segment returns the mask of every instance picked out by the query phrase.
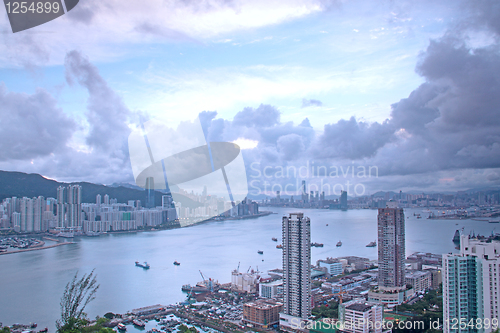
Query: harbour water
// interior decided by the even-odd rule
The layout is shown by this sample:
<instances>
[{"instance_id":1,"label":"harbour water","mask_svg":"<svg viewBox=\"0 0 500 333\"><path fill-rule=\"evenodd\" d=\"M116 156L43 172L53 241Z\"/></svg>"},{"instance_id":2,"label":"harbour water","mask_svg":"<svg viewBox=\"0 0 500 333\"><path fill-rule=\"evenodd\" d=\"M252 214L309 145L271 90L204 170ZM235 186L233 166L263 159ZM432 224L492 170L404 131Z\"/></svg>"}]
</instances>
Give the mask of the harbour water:
<instances>
[{"instance_id":1,"label":"harbour water","mask_svg":"<svg viewBox=\"0 0 500 333\"><path fill-rule=\"evenodd\" d=\"M37 322L39 328L48 327L50 332L55 332L55 321L60 315L59 303L65 287L77 271L81 274L88 273L94 269L100 286L95 299L87 308L88 317L103 316L106 312L125 313L135 308L157 304L172 304L184 300L186 296L181 290L183 284L195 284L202 280L199 270L207 278L212 278L222 283L230 282L232 270L240 264L240 271L246 272L250 267L262 271L281 267L281 250L275 248L281 241L281 215L299 210L287 208L264 208L278 213L254 219L215 221L186 228L162 231L103 235L99 237L75 238L73 244L35 251L0 256L0 322L5 324ZM352 255L377 259L377 247L367 249L366 244L377 239L377 210L358 210L340 211L301 209L311 220L312 242L324 243L324 247L312 248L312 262L322 258ZM456 229L464 228L465 233L473 232L485 235L500 231L498 224L471 220L429 220L421 210L407 209L404 214L409 217L406 221L406 255L416 252L448 253L456 251L451 240ZM152 267L148 270L135 266L135 261L147 261ZM418 220L413 213L421 213L423 218ZM343 245L339 247L334 246L340 239ZM271 237L277 237L279 242L272 242ZM172 265L174 261L181 262L179 266Z\"/></svg>"}]
</instances>

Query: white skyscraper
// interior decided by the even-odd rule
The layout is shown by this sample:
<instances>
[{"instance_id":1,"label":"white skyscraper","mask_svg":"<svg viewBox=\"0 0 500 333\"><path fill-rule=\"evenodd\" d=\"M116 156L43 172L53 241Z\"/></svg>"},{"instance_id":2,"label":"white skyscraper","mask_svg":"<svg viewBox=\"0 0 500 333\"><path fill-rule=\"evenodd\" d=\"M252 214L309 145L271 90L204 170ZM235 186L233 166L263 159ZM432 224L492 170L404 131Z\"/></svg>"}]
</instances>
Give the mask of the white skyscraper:
<instances>
[{"instance_id":1,"label":"white skyscraper","mask_svg":"<svg viewBox=\"0 0 500 333\"><path fill-rule=\"evenodd\" d=\"M82 190L81 186L77 185L68 185L68 215L67 217L68 227L74 229L81 228L82 224L82 215L81 194Z\"/></svg>"},{"instance_id":2,"label":"white skyscraper","mask_svg":"<svg viewBox=\"0 0 500 333\"><path fill-rule=\"evenodd\" d=\"M303 213L292 213L287 217L283 217L282 223L283 267L283 311L280 315L280 329L288 331L296 331L300 329L300 323L311 315L311 277L310 273L311 261L311 248L310 219L303 216Z\"/></svg>"},{"instance_id":3,"label":"white skyscraper","mask_svg":"<svg viewBox=\"0 0 500 333\"><path fill-rule=\"evenodd\" d=\"M500 321L500 242L494 242L488 243L470 239L462 234L460 254L443 254L443 306L444 332L470 332L472 326L468 325L461 325L462 321L477 328L474 332L490 332L499 327Z\"/></svg>"},{"instance_id":4,"label":"white skyscraper","mask_svg":"<svg viewBox=\"0 0 500 333\"><path fill-rule=\"evenodd\" d=\"M59 186L57 190L57 227L60 228L65 228L66 226L66 222L65 224L66 218L66 195L65 197L66 188L62 186Z\"/></svg>"}]
</instances>

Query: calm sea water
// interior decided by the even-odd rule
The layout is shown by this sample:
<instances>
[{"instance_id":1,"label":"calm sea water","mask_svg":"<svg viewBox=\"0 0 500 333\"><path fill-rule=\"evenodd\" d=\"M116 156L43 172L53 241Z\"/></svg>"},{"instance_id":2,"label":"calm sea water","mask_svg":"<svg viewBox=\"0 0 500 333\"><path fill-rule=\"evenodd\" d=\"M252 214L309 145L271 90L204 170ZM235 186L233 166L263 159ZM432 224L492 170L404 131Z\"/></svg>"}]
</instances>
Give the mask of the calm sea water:
<instances>
[{"instance_id":1,"label":"calm sea water","mask_svg":"<svg viewBox=\"0 0 500 333\"><path fill-rule=\"evenodd\" d=\"M186 295L180 291L183 284L194 284L202 280L199 270L207 278L212 278L222 283L230 282L231 271L240 265L240 271L257 268L261 271L281 267L281 252L271 238L281 238L281 216L298 209L270 208L278 213L256 219L216 221L192 227L165 231L106 235L94 238L75 238L75 244L43 250L0 256L0 322L5 324L37 322L41 328L48 327L51 332L55 332L55 322L60 314L59 302L65 287L77 271L81 274L95 269L100 286L96 298L87 308L88 317L102 316L107 312L124 313L132 309L160 303L165 305L184 300ZM377 238L377 210L330 211L329 210L301 210L311 218L312 242L324 243L324 248L312 248L312 262L322 258L353 255L377 259L377 248L368 248L364 246ZM473 230L477 233L489 235L497 224L470 220L430 220L424 218L416 219L412 214L420 210L406 210L406 249L407 256L416 251L439 253L457 252L451 240L456 229L464 228L466 234ZM146 271L134 265L135 261L147 261L152 268ZM180 266L173 266L173 260L180 261ZM343 244L341 248L335 246L340 239ZM258 255L257 250L264 250L264 255Z\"/></svg>"}]
</instances>

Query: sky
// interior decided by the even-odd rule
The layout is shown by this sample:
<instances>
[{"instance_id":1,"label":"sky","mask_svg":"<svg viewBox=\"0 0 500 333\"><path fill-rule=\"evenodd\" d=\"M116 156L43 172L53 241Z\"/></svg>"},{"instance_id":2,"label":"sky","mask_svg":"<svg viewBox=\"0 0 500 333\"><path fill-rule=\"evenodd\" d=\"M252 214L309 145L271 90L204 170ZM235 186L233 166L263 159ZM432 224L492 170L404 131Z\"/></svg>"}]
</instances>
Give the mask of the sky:
<instances>
[{"instance_id":1,"label":"sky","mask_svg":"<svg viewBox=\"0 0 500 333\"><path fill-rule=\"evenodd\" d=\"M105 184L134 181L127 140L131 132L141 127L141 122L162 118L174 126L200 117L211 141L235 142L241 147L251 194L269 194L277 190L293 195L302 179L321 188L328 183L333 193L348 189L351 195L366 195L382 190L413 192L452 191L500 185L500 2L492 0L462 1L423 1L235 0L154 0L143 2L128 0L81 0L75 8L59 18L28 30L12 33L5 10L0 10L0 170L42 174L48 178L66 182L83 181Z\"/></svg>"}]
</instances>

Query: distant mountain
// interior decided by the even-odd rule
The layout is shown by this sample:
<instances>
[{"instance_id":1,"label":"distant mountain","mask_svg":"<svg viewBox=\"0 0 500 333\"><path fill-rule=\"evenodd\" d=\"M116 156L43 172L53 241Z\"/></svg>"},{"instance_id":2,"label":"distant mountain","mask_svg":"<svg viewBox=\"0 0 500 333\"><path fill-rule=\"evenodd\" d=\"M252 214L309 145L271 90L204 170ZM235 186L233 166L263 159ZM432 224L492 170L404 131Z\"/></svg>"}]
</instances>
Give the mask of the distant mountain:
<instances>
[{"instance_id":1,"label":"distant mountain","mask_svg":"<svg viewBox=\"0 0 500 333\"><path fill-rule=\"evenodd\" d=\"M43 196L46 198L50 197L57 198L57 189L59 186L78 185L82 186L82 202L89 203L96 203L96 194L100 194L104 199L104 195L108 194L110 198L116 198L119 203L127 203L128 200L140 200L143 206L145 202L145 191L142 189L138 189L121 186L116 187L112 186L99 185L86 182L64 183L48 179L38 174L29 174L18 172L14 172L0 171L0 200L10 197L30 197ZM161 199L162 193L155 191L155 206L161 206Z\"/></svg>"},{"instance_id":2,"label":"distant mountain","mask_svg":"<svg viewBox=\"0 0 500 333\"><path fill-rule=\"evenodd\" d=\"M63 183L48 179L38 174L28 174L20 172L0 171L0 201L6 198L13 197L35 197L39 196L57 198L57 190L58 186L78 185L82 186L82 203L95 203L97 194L100 194L103 201L105 193L109 195L110 199L116 198L119 203L126 203L130 200L141 200L142 207L145 205L146 197L145 189L127 183L115 184L109 186L101 185L85 182ZM177 198L183 207L195 208L203 205L187 197L182 196ZM162 195L166 194L155 190L155 206L162 206Z\"/></svg>"}]
</instances>

